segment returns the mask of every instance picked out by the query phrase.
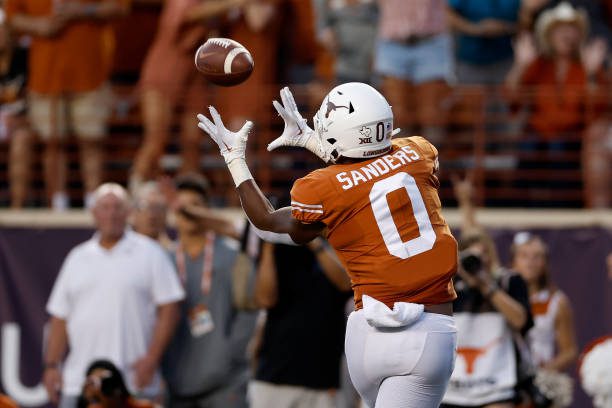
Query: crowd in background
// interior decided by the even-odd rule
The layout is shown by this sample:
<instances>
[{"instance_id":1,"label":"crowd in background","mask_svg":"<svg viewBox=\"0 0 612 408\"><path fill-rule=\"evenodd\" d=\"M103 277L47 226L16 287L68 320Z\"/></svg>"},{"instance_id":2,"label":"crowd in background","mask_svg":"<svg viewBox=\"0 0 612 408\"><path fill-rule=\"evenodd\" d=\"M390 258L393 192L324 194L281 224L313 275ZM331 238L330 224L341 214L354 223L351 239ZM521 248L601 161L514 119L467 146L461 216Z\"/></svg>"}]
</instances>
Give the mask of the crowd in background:
<instances>
[{"instance_id":1,"label":"crowd in background","mask_svg":"<svg viewBox=\"0 0 612 408\"><path fill-rule=\"evenodd\" d=\"M510 187L523 189L525 201L561 206L569 201L546 199L569 187L584 191L584 204L600 208L610 204L609 167L610 150L609 91L612 4L608 1L509 0L490 2L459 0L413 1L375 0L267 0L155 1L147 0L63 1L3 0L0 46L2 50L2 118L1 137L10 143L7 168L11 207L18 208L28 204L37 142L43 145L41 158L47 205L59 211L69 207L66 148L70 136L77 136L84 198L72 201L88 206L93 192L104 176L105 146L113 112L133 106L142 122L142 137L126 177L131 190L161 174L160 161L173 134L179 134L180 162L177 173L201 170L202 136L194 124L194 116L208 104L218 105L231 128L253 119L263 132L271 120L270 102L279 84L308 84L306 102L317 100L333 82L362 81L378 85L394 107L396 125L406 134L421 134L443 149L452 149L458 126L451 118L458 106L485 106L487 146L493 153L512 143L512 165L503 169L516 172ZM257 67L248 82L232 89L209 86L193 67L193 52L207 37L226 36L243 43L252 52ZM138 78L126 103L117 105L109 85L134 77ZM576 172L561 184L549 175L557 170ZM470 159L464 157L446 165L460 168L471 167ZM474 112L467 121L474 125L482 119Z\"/></svg>"},{"instance_id":2,"label":"crowd in background","mask_svg":"<svg viewBox=\"0 0 612 408\"><path fill-rule=\"evenodd\" d=\"M65 259L46 307L51 319L45 347L43 381L51 400L61 407L88 406L147 406L145 401L171 407L359 407L359 402L343 367L343 340L347 311L353 308L348 277L328 244L320 238L303 247L261 242L247 222L224 215L209 206L209 184L204 177L191 173L172 180L142 184L133 199L119 184L105 183L94 191L91 209L97 230L91 239L75 247ZM458 297L454 304L458 335L457 361L444 402L444 407L512 407L530 403L537 407L569 406L574 385L566 373L578 356L571 302L552 280L546 243L539 237L524 231L513 237L511 264L501 266L493 240L477 222L473 204L473 185L470 177L452 180L463 217L459 242L461 266L455 281ZM174 218L176 237L171 240L166 218Z\"/></svg>"}]
</instances>

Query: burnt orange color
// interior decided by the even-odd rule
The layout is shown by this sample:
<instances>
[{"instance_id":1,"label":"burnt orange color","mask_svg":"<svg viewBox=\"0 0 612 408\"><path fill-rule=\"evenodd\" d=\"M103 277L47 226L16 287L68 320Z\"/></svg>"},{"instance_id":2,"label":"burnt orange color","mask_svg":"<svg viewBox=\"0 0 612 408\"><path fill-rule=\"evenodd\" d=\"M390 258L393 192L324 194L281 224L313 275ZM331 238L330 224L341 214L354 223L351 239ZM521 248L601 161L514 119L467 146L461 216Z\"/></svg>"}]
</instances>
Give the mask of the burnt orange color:
<instances>
[{"instance_id":1,"label":"burnt orange color","mask_svg":"<svg viewBox=\"0 0 612 408\"><path fill-rule=\"evenodd\" d=\"M108 79L111 67L115 43L113 30L110 22L89 21L88 20L70 22L56 37L48 38L32 36L29 58L29 74L28 78L29 88L34 92L51 95L58 95L63 93L92 91L100 86ZM53 0L7 0L6 9L9 19L16 14L25 14L36 17L48 16L52 14L53 6ZM83 3L98 3L102 0L83 1Z\"/></svg>"},{"instance_id":2,"label":"burnt orange color","mask_svg":"<svg viewBox=\"0 0 612 408\"><path fill-rule=\"evenodd\" d=\"M18 408L18 405L8 397L2 394L0 394L0 408Z\"/></svg>"},{"instance_id":3,"label":"burnt orange color","mask_svg":"<svg viewBox=\"0 0 612 408\"><path fill-rule=\"evenodd\" d=\"M165 2L160 17L156 35L144 61L139 86L144 90L155 90L161 92L169 103L173 105L183 98L182 102L189 110L199 110L206 106L206 98L207 90L205 86L204 79L197 71L194 64L194 54L200 43L205 40L207 33L207 28L200 24L185 28L183 24L183 17L189 9L197 5L199 0L174 0Z\"/></svg>"},{"instance_id":4,"label":"burnt orange color","mask_svg":"<svg viewBox=\"0 0 612 408\"><path fill-rule=\"evenodd\" d=\"M217 92L224 118L230 121L234 121L235 125L240 126L247 119L257 121L267 120L270 111L269 107L272 99L278 98L275 86L271 87L277 80L277 72L276 67L278 55L279 35L282 7L271 0L266 1L274 11L267 24L258 31L251 29L243 16L228 27L229 32L227 36L242 44L252 55L254 62L254 69L248 80L238 86L217 88ZM274 87L274 94L269 94Z\"/></svg>"},{"instance_id":5,"label":"burnt orange color","mask_svg":"<svg viewBox=\"0 0 612 408\"><path fill-rule=\"evenodd\" d=\"M442 214L438 193L439 181L434 173L437 165L437 149L420 136L393 140L392 150L388 154L357 163L333 165L313 172L295 182L291 193L293 217L305 223L322 222L328 227L328 241L333 246L351 278L357 310L362 307L361 296L366 294L392 307L394 302L410 302L426 304L437 304L452 301L456 296L451 280L457 268L457 248L456 243ZM418 194L422 198L426 212L420 213L419 218L429 220L435 235L431 249L406 257L392 255L383 235L371 204L370 195L375 184L382 180L407 176L403 172L412 177L416 184L411 194ZM391 213L381 219L384 229L397 231L402 245L422 235L412 208L418 208L408 195L408 190L401 185L383 188L385 202L377 201ZM378 176L362 171L363 167L380 169Z\"/></svg>"},{"instance_id":6,"label":"burnt orange color","mask_svg":"<svg viewBox=\"0 0 612 408\"><path fill-rule=\"evenodd\" d=\"M466 374L472 374L474 370L475 363L478 358L482 356L495 345L499 342L499 339L496 339L491 342L485 346L480 348L457 348L457 354L461 356L464 360L466 364Z\"/></svg>"},{"instance_id":7,"label":"burnt orange color","mask_svg":"<svg viewBox=\"0 0 612 408\"><path fill-rule=\"evenodd\" d=\"M524 73L521 82L525 89L532 97L532 112L529 122L532 128L546 138L553 139L563 132L580 131L584 126L587 119L587 75L580 61L576 60L570 66L564 81L559 81L556 76L555 62L551 59L540 57L531 64ZM602 85L605 83L603 75L598 75L597 82ZM599 105L595 100L591 99L592 104Z\"/></svg>"}]
</instances>

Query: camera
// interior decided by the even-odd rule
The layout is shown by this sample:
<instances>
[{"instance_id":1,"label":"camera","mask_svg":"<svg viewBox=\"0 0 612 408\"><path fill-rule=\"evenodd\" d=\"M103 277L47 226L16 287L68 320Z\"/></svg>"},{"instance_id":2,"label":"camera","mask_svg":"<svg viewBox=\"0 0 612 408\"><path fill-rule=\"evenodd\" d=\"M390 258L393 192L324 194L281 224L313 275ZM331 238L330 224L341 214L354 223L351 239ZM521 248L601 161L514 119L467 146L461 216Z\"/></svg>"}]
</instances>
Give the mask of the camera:
<instances>
[{"instance_id":1,"label":"camera","mask_svg":"<svg viewBox=\"0 0 612 408\"><path fill-rule=\"evenodd\" d=\"M468 274L472 275L476 275L482 270L483 266L482 259L478 256L468 251L462 251L460 254L460 260L461 266Z\"/></svg>"}]
</instances>

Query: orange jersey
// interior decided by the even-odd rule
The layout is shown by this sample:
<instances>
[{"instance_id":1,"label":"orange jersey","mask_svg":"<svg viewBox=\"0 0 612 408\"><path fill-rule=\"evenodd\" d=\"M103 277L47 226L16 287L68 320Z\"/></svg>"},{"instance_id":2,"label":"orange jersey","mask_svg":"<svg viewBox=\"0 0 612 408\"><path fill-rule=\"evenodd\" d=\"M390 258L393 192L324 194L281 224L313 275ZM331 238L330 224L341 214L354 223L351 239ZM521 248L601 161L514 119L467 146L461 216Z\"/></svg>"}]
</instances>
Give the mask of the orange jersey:
<instances>
[{"instance_id":1,"label":"orange jersey","mask_svg":"<svg viewBox=\"0 0 612 408\"><path fill-rule=\"evenodd\" d=\"M457 298L451 280L457 269L457 245L443 216L437 190L440 184L435 174L437 167L437 149L423 138L415 136L392 141L392 149L388 154L357 163L333 165L313 172L295 182L291 192L293 217L304 223L322 222L328 227L328 239L343 263L351 279L357 308L361 308L361 296L366 294L392 307L394 302L409 302L427 304L437 304L451 301Z\"/></svg>"},{"instance_id":2,"label":"orange jersey","mask_svg":"<svg viewBox=\"0 0 612 408\"><path fill-rule=\"evenodd\" d=\"M0 408L18 408L18 405L7 396L0 394Z\"/></svg>"}]
</instances>

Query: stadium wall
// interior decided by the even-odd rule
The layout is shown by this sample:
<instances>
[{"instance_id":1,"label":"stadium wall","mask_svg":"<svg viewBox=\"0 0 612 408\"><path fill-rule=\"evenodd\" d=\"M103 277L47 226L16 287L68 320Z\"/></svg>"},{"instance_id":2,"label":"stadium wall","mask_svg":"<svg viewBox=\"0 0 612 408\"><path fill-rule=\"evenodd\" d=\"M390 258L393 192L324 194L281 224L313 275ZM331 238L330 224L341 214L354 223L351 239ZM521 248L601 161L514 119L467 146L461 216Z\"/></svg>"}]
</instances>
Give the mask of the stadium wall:
<instances>
[{"instance_id":1,"label":"stadium wall","mask_svg":"<svg viewBox=\"0 0 612 408\"><path fill-rule=\"evenodd\" d=\"M90 215L79 210L60 214L34 210L30 211L0 211L0 391L8 394L23 407L41 407L47 404L46 394L40 382L42 370L42 349L46 319L45 304L64 257L75 245L91 237L92 225ZM492 233L504 264L508 264L510 243L516 231L527 230L540 234L549 245L552 276L561 289L567 293L573 304L579 347L583 347L596 337L612 333L612 276L608 276L605 259L612 251L612 211L484 210L478 211L478 220ZM591 407L590 402L578 387L574 407ZM461 217L456 210L448 210L445 214L451 226L458 227ZM228 217L241 217L240 210L226 210Z\"/></svg>"}]
</instances>

